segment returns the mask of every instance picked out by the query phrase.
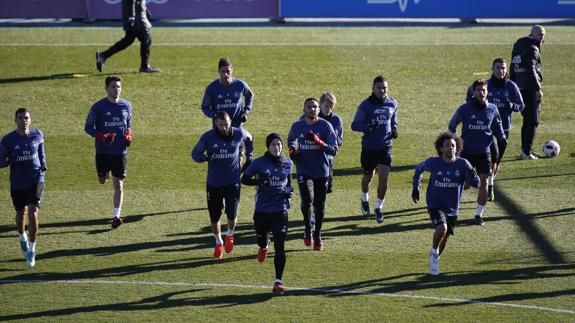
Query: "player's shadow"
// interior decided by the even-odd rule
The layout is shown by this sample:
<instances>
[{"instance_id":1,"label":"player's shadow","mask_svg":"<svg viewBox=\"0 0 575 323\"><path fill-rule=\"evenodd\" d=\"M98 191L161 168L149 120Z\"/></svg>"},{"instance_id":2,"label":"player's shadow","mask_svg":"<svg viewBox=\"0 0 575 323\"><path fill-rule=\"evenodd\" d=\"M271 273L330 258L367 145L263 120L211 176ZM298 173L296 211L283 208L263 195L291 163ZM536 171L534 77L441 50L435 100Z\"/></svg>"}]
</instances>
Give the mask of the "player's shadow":
<instances>
[{"instance_id":1,"label":"player's shadow","mask_svg":"<svg viewBox=\"0 0 575 323\"><path fill-rule=\"evenodd\" d=\"M457 287L487 288L494 285L496 291L505 290L504 285L512 286L533 279L566 279L575 275L575 262L564 265L547 265L532 267L525 267L503 270L473 271L463 272L443 273L438 276L432 276L425 273L412 273L357 282L342 285L324 286L317 289L289 291L285 295L295 296L324 294L333 297L345 297L360 294L401 294L408 295L421 291L440 290ZM551 298L558 296L570 296L575 295L575 288L543 292L525 292L504 294L473 299L473 301L486 302L497 302L522 301L530 299ZM436 304L428 306L446 306L470 304L473 302L446 302L442 301Z\"/></svg>"},{"instance_id":2,"label":"player's shadow","mask_svg":"<svg viewBox=\"0 0 575 323\"><path fill-rule=\"evenodd\" d=\"M41 223L40 227L42 235L72 233L85 233L90 234L103 233L112 230L111 225L111 218L99 218L97 219L92 219L61 222L51 222ZM206 208L192 208L190 209L160 212L155 212L140 214L135 214L123 216L124 223L133 223L138 222L147 217L172 214L184 213L196 211L206 210ZM94 226L106 226L106 228L90 230L80 230L61 232L47 232L43 229L64 228L89 228ZM4 225L0 227L0 234L8 232L12 232L16 230L15 225Z\"/></svg>"},{"instance_id":3,"label":"player's shadow","mask_svg":"<svg viewBox=\"0 0 575 323\"><path fill-rule=\"evenodd\" d=\"M21 83L25 82L44 81L49 80L68 79L72 79L94 77L99 77L120 74L133 74L140 73L137 71L121 71L114 73L100 73L84 72L62 73L45 75L35 76L20 77L8 78L0 79L0 84Z\"/></svg>"},{"instance_id":4,"label":"player's shadow","mask_svg":"<svg viewBox=\"0 0 575 323\"><path fill-rule=\"evenodd\" d=\"M102 314L116 311L124 313L134 311L154 311L173 308L196 307L224 308L261 303L269 300L272 296L272 292L241 295L234 293L217 296L196 296L196 294L207 289L199 287L185 290L165 293L135 301L128 301L110 304L99 304L64 308L51 310L26 312L26 310L21 311L21 313L10 315L0 315L0 321L17 320L22 320L40 318L51 318L62 319L69 316L77 314L96 313L102 312ZM33 309L34 307L29 307L25 309Z\"/></svg>"}]
</instances>

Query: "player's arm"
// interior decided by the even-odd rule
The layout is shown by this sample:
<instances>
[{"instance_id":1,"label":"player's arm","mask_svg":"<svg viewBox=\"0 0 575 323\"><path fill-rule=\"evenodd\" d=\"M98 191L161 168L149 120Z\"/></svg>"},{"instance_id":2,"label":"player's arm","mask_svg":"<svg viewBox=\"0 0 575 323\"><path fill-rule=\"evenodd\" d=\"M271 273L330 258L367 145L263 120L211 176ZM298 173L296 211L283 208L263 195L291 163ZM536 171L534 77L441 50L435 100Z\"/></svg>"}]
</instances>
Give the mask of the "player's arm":
<instances>
[{"instance_id":1,"label":"player's arm","mask_svg":"<svg viewBox=\"0 0 575 323\"><path fill-rule=\"evenodd\" d=\"M520 112L524 110L525 106L522 95L517 85L513 82L513 86L512 99L510 103L510 109L511 111Z\"/></svg>"},{"instance_id":2,"label":"player's arm","mask_svg":"<svg viewBox=\"0 0 575 323\"><path fill-rule=\"evenodd\" d=\"M289 156L291 160L295 163L299 163L299 153L297 149L296 150L296 145L298 142L298 138L296 133L295 124L291 127L289 134L288 132L288 144Z\"/></svg>"},{"instance_id":3,"label":"player's arm","mask_svg":"<svg viewBox=\"0 0 575 323\"><path fill-rule=\"evenodd\" d=\"M480 184L480 179L476 171L466 159L466 163L465 182L467 183L471 186L475 188L478 188Z\"/></svg>"},{"instance_id":4,"label":"player's arm","mask_svg":"<svg viewBox=\"0 0 575 323\"><path fill-rule=\"evenodd\" d=\"M334 156L337 154L338 148L336 135L334 130L332 126L329 122L326 122L327 130L325 133L325 141L322 148L324 152L328 155Z\"/></svg>"},{"instance_id":5,"label":"player's arm","mask_svg":"<svg viewBox=\"0 0 575 323\"><path fill-rule=\"evenodd\" d=\"M250 186L254 186L259 184L259 182L257 178L255 178L256 173L255 164L252 163L252 164L248 166L246 170L244 172L241 179L241 183L244 185Z\"/></svg>"},{"instance_id":6,"label":"player's arm","mask_svg":"<svg viewBox=\"0 0 575 323\"><path fill-rule=\"evenodd\" d=\"M96 115L93 109L93 107L89 112L87 117L85 123L84 129L86 133L93 137L96 137L97 132L95 128L96 122Z\"/></svg>"},{"instance_id":7,"label":"player's arm","mask_svg":"<svg viewBox=\"0 0 575 323\"><path fill-rule=\"evenodd\" d=\"M452 117L448 125L448 129L450 132L455 134L457 126L463 119L462 115L459 110L461 109L461 108L457 110Z\"/></svg>"},{"instance_id":8,"label":"player's arm","mask_svg":"<svg viewBox=\"0 0 575 323\"><path fill-rule=\"evenodd\" d=\"M203 162L210 161L212 156L208 151L207 154L203 153L207 151L207 147L204 141L205 141L205 133L199 140L198 142L193 149L191 154L192 158L195 162L201 163Z\"/></svg>"},{"instance_id":9,"label":"player's arm","mask_svg":"<svg viewBox=\"0 0 575 323\"><path fill-rule=\"evenodd\" d=\"M491 129L492 131L495 135L500 145L502 144L506 145L507 144L507 140L502 126L502 121L500 116L498 110L495 110L495 113L493 121L491 124Z\"/></svg>"},{"instance_id":10,"label":"player's arm","mask_svg":"<svg viewBox=\"0 0 575 323\"><path fill-rule=\"evenodd\" d=\"M343 143L343 134L342 121L340 117L338 125L333 129L336 131L336 142L339 148Z\"/></svg>"},{"instance_id":11,"label":"player's arm","mask_svg":"<svg viewBox=\"0 0 575 323\"><path fill-rule=\"evenodd\" d=\"M423 173L426 169L426 161L422 162L416 166L413 177L412 182L412 200L416 203L419 201L420 197L420 193L419 188L421 184Z\"/></svg>"},{"instance_id":12,"label":"player's arm","mask_svg":"<svg viewBox=\"0 0 575 323\"><path fill-rule=\"evenodd\" d=\"M540 59L540 55L539 51L531 47L526 50L524 64L525 62L525 68L528 80L529 86L528 88L536 90L541 90L541 85L538 79L537 74L538 76L537 69L537 63Z\"/></svg>"},{"instance_id":13,"label":"player's arm","mask_svg":"<svg viewBox=\"0 0 575 323\"><path fill-rule=\"evenodd\" d=\"M132 124L132 108L133 107L129 106L129 113L126 121L127 127L125 132L124 133L124 142L126 146L130 147L133 141Z\"/></svg>"},{"instance_id":14,"label":"player's arm","mask_svg":"<svg viewBox=\"0 0 575 323\"><path fill-rule=\"evenodd\" d=\"M254 97L253 93L247 84L247 83L244 82L244 88L243 92L244 100L244 106L243 111L246 115L250 113L253 105L253 101Z\"/></svg>"},{"instance_id":15,"label":"player's arm","mask_svg":"<svg viewBox=\"0 0 575 323\"><path fill-rule=\"evenodd\" d=\"M212 118L213 118L214 114L212 107L213 102L212 97L209 92L209 87L208 87L205 92L202 100L201 107L202 111L207 117Z\"/></svg>"},{"instance_id":16,"label":"player's arm","mask_svg":"<svg viewBox=\"0 0 575 323\"><path fill-rule=\"evenodd\" d=\"M391 138L393 139L397 139L398 137L398 130L397 111L397 106L396 104L396 108L392 115L390 123L391 129Z\"/></svg>"},{"instance_id":17,"label":"player's arm","mask_svg":"<svg viewBox=\"0 0 575 323\"><path fill-rule=\"evenodd\" d=\"M40 130L40 135L41 141L39 145L38 146L38 152L37 150L39 160L40 162L41 171L43 171L43 172L47 170L46 159L46 157L44 143L43 133Z\"/></svg>"},{"instance_id":18,"label":"player's arm","mask_svg":"<svg viewBox=\"0 0 575 323\"><path fill-rule=\"evenodd\" d=\"M4 168L8 166L9 166L8 150L7 149L5 143L4 145L4 141L3 141L1 142L0 143L0 168Z\"/></svg>"},{"instance_id":19,"label":"player's arm","mask_svg":"<svg viewBox=\"0 0 575 323\"><path fill-rule=\"evenodd\" d=\"M364 111L360 108L357 109L351 124L351 128L353 131L362 132L368 132L370 126L369 123L365 121L366 117L366 115Z\"/></svg>"},{"instance_id":20,"label":"player's arm","mask_svg":"<svg viewBox=\"0 0 575 323\"><path fill-rule=\"evenodd\" d=\"M244 171L249 167L252 162L253 158L253 139L251 134L246 130L242 128L238 128L242 131L243 137L242 141L243 140L245 148L246 159L242 168L242 171Z\"/></svg>"}]
</instances>

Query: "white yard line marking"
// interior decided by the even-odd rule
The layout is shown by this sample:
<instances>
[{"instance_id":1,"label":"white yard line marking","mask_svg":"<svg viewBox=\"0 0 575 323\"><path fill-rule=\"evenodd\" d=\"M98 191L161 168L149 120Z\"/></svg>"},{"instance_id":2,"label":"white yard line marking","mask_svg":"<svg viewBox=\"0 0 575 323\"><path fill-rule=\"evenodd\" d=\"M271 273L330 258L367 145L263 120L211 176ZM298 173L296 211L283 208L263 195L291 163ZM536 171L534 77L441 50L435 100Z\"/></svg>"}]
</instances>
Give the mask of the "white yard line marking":
<instances>
[{"instance_id":1,"label":"white yard line marking","mask_svg":"<svg viewBox=\"0 0 575 323\"><path fill-rule=\"evenodd\" d=\"M490 45L508 45L511 43L506 41L496 42L408 42L389 42L383 43L357 42L269 42L255 43L251 42L223 43L199 43L191 41L184 43L177 42L171 43L154 43L154 46L179 47L228 46L269 46L267 47L276 46L280 47L285 46L358 46L367 47L382 46L386 47L391 46L467 46L473 45L477 46ZM0 47L65 47L69 46L80 47L109 46L109 43L24 43L0 43ZM575 42L567 41L563 42L546 42L545 46L556 45L575 45Z\"/></svg>"},{"instance_id":2,"label":"white yard line marking","mask_svg":"<svg viewBox=\"0 0 575 323\"><path fill-rule=\"evenodd\" d=\"M415 295L392 293L381 293L365 291L351 290L332 289L297 287L287 287L285 291L300 291L327 294L340 294L371 295L398 298L431 300L443 302L466 303L528 309L560 313L575 314L575 310L560 309L531 305L527 305L497 302L487 302L478 300L450 298L433 296ZM203 282L177 282L155 281L134 281L112 280L9 280L11 279L4 280L0 279L0 284L41 283L66 284L91 284L130 285L144 285L167 286L194 286L222 288L259 289L271 290L271 286L217 283Z\"/></svg>"}]
</instances>

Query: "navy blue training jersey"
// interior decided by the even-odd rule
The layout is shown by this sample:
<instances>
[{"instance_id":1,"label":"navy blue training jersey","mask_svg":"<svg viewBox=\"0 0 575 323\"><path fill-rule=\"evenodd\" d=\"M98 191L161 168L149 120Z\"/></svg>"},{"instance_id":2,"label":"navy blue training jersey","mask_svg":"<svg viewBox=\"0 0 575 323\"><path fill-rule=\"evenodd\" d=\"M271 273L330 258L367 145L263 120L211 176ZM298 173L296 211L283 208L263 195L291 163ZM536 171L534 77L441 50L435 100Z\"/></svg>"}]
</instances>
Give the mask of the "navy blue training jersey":
<instances>
[{"instance_id":1,"label":"navy blue training jersey","mask_svg":"<svg viewBox=\"0 0 575 323\"><path fill-rule=\"evenodd\" d=\"M44 183L44 172L40 170L42 166L46 166L46 159L44 145L43 133L38 129L30 128L28 134L23 136L19 135L17 129L3 137L0 143L0 168L10 166L10 186L12 190L26 189L35 184L40 183Z\"/></svg>"},{"instance_id":2,"label":"navy blue training jersey","mask_svg":"<svg viewBox=\"0 0 575 323\"><path fill-rule=\"evenodd\" d=\"M268 178L271 180L264 184L260 184L256 187L255 204L255 211L265 213L276 213L284 211L290 208L290 202L285 193L293 189L288 186L288 179L292 171L292 161L287 158L282 158L282 162L279 166L266 156L263 156L254 160L246 170L245 175L249 177L256 176L257 179Z\"/></svg>"},{"instance_id":3,"label":"navy blue training jersey","mask_svg":"<svg viewBox=\"0 0 575 323\"><path fill-rule=\"evenodd\" d=\"M130 102L124 99L119 99L118 103L110 102L107 98L103 98L95 103L91 108L87 117L84 128L86 133L95 138L98 131L103 133L114 132L116 135L115 140L110 144L103 143L96 139L95 140L96 153L107 154L119 155L127 153L126 142L125 144L124 135L127 131L132 129L132 106Z\"/></svg>"}]
</instances>

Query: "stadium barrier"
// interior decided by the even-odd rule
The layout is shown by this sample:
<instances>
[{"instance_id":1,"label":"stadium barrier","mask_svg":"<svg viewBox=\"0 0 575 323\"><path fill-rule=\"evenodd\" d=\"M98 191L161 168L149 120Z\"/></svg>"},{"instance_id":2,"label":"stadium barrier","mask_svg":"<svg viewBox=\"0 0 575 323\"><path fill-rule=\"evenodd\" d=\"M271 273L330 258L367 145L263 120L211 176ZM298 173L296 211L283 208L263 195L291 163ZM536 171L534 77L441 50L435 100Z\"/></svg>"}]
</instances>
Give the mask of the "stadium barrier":
<instances>
[{"instance_id":1,"label":"stadium barrier","mask_svg":"<svg viewBox=\"0 0 575 323\"><path fill-rule=\"evenodd\" d=\"M149 9L155 19L171 18L180 18L184 19L197 18L303 18L458 18L463 19L488 18L575 18L575 0L539 0L535 1L515 0L397 0L147 0ZM0 18L49 18L98 19L119 19L121 0L0 0Z\"/></svg>"}]
</instances>

